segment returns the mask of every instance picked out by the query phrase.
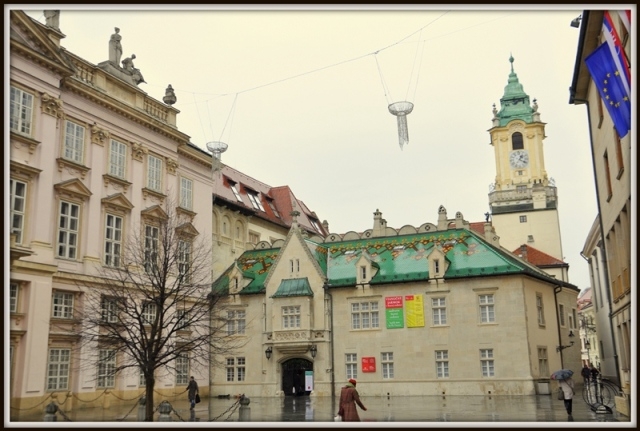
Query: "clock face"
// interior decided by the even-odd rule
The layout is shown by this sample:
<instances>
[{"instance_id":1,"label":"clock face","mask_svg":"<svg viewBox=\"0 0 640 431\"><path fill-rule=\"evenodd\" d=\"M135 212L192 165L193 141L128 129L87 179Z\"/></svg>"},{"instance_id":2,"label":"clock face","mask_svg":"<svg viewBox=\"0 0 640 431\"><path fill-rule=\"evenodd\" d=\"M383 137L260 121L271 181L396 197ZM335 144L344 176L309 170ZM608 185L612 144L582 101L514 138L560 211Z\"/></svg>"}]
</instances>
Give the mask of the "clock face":
<instances>
[{"instance_id":1,"label":"clock face","mask_svg":"<svg viewBox=\"0 0 640 431\"><path fill-rule=\"evenodd\" d=\"M513 168L524 168L528 166L529 162L529 157L527 151L523 150L514 150L510 155L509 159L510 163Z\"/></svg>"}]
</instances>

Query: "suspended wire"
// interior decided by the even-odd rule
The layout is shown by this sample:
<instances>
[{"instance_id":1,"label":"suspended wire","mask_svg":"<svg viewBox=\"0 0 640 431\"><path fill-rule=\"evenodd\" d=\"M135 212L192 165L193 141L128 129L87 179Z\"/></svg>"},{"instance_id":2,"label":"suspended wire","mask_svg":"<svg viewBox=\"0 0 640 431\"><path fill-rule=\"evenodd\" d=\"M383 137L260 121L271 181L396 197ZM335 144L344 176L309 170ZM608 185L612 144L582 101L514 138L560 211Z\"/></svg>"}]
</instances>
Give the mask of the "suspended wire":
<instances>
[{"instance_id":1,"label":"suspended wire","mask_svg":"<svg viewBox=\"0 0 640 431\"><path fill-rule=\"evenodd\" d=\"M390 97L389 93L388 88L384 79L377 56L378 55L374 55L374 59L375 59L379 74L383 88L383 89L387 103L388 104L390 104Z\"/></svg>"},{"instance_id":2,"label":"suspended wire","mask_svg":"<svg viewBox=\"0 0 640 431\"><path fill-rule=\"evenodd\" d=\"M222 136L224 132L225 131L230 119L231 119L231 125L233 122L233 117L235 113L235 109L238 96L238 94L236 94L233 101L230 111L224 126L220 135L220 140L222 140ZM229 135L229 139L230 141L231 126L228 137Z\"/></svg>"},{"instance_id":3,"label":"suspended wire","mask_svg":"<svg viewBox=\"0 0 640 431\"><path fill-rule=\"evenodd\" d=\"M206 134L204 130L204 127L202 122L202 118L199 111L197 102L196 97L196 93L192 93L194 100L194 102L198 116L200 120L200 124L202 129L203 136L206 136Z\"/></svg>"},{"instance_id":4,"label":"suspended wire","mask_svg":"<svg viewBox=\"0 0 640 431\"><path fill-rule=\"evenodd\" d=\"M419 51L421 52L420 57L418 69L418 73L416 75L416 80L414 89L414 93L411 100L415 100L415 97L417 93L418 84L420 75L421 65L424 55L425 46L426 42L423 41L418 43L419 46L422 42L422 49Z\"/></svg>"},{"instance_id":5,"label":"suspended wire","mask_svg":"<svg viewBox=\"0 0 640 431\"><path fill-rule=\"evenodd\" d=\"M211 136L214 136L214 134L212 126L212 122L213 121L209 120L209 125ZM207 101L206 105L207 109L208 117L210 120L212 117L212 116L209 110L209 104Z\"/></svg>"},{"instance_id":6,"label":"suspended wire","mask_svg":"<svg viewBox=\"0 0 640 431\"><path fill-rule=\"evenodd\" d=\"M420 47L421 43L419 36L413 63L411 73L407 87L407 91L404 100L409 100L409 93L412 80L413 82L414 73L416 70L416 63L418 60L418 55L420 52ZM414 91L414 96L417 89L417 81L420 71L419 67L416 76L416 83ZM422 56L420 56L420 66L421 64ZM419 31L422 32L422 30Z\"/></svg>"}]
</instances>

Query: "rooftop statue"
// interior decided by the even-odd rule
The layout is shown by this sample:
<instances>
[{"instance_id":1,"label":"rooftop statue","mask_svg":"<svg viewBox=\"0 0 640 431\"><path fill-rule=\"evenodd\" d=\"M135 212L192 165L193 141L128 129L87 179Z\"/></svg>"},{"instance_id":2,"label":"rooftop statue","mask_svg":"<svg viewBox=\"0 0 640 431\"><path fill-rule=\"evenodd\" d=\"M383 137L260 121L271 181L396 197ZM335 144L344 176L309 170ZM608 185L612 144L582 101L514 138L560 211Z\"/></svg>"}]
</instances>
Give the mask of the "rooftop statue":
<instances>
[{"instance_id":1,"label":"rooftop statue","mask_svg":"<svg viewBox=\"0 0 640 431\"><path fill-rule=\"evenodd\" d=\"M118 27L115 27L115 33L111 35L109 43L109 62L117 66L120 64L120 60L122 55L122 47L121 42L122 36L119 34L120 30Z\"/></svg>"}]
</instances>

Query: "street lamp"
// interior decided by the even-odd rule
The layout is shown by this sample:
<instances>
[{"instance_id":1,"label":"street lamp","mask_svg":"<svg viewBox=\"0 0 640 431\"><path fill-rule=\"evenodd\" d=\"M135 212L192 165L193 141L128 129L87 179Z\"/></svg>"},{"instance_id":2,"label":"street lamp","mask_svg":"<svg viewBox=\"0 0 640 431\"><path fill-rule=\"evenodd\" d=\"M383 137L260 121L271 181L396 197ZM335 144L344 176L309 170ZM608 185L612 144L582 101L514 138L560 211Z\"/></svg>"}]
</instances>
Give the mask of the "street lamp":
<instances>
[{"instance_id":1,"label":"street lamp","mask_svg":"<svg viewBox=\"0 0 640 431\"><path fill-rule=\"evenodd\" d=\"M265 354L268 361L271 358L272 354L272 347L270 346L265 350Z\"/></svg>"},{"instance_id":2,"label":"street lamp","mask_svg":"<svg viewBox=\"0 0 640 431\"><path fill-rule=\"evenodd\" d=\"M590 366L591 366L590 355L590 343L588 339L585 339L585 347L587 350L587 365Z\"/></svg>"}]
</instances>

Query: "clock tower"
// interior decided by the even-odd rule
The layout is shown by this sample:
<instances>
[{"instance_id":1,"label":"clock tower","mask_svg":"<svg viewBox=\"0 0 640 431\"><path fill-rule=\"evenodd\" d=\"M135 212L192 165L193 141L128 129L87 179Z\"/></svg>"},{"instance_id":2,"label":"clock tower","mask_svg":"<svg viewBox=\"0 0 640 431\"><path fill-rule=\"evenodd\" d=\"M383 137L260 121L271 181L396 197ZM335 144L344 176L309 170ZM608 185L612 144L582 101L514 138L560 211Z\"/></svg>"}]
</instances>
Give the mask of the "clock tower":
<instances>
[{"instance_id":1,"label":"clock tower","mask_svg":"<svg viewBox=\"0 0 640 431\"><path fill-rule=\"evenodd\" d=\"M529 96L525 93L514 70L514 58L510 55L511 70L498 111L494 103L493 112L492 127L489 131L495 156L496 175L495 182L490 186L489 200L492 222L502 246L513 251L524 245L530 246L563 262L558 210L557 191L553 180L548 177L545 167L543 141L545 137L545 123L541 122L536 98L531 105Z\"/></svg>"}]
</instances>

